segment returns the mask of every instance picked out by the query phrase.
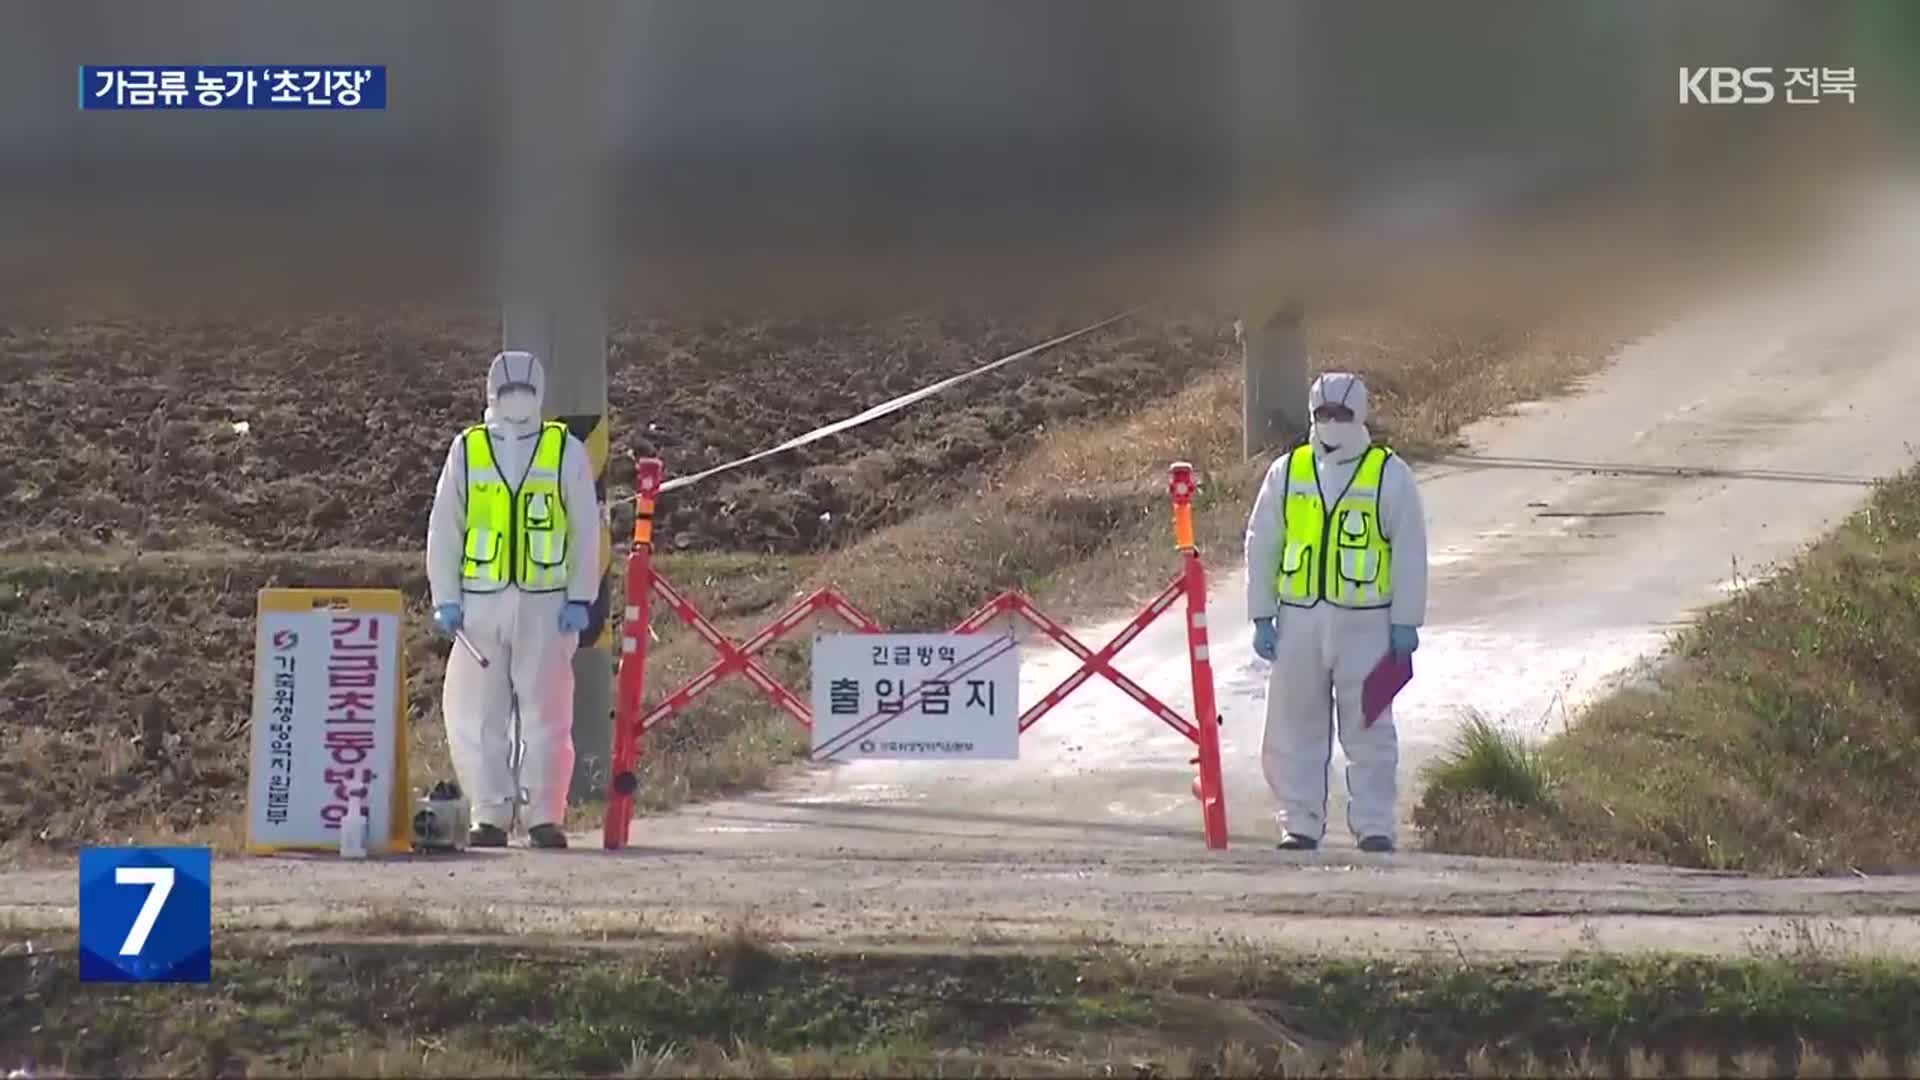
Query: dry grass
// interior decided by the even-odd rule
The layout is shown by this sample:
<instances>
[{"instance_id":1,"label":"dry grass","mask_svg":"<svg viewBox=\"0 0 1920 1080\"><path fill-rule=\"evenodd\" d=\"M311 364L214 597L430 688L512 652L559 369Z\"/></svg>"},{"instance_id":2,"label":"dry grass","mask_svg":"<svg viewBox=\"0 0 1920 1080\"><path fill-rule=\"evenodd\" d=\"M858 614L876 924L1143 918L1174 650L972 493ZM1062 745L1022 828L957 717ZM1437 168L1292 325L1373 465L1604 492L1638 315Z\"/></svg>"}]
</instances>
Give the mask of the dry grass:
<instances>
[{"instance_id":1,"label":"dry grass","mask_svg":"<svg viewBox=\"0 0 1920 1080\"><path fill-rule=\"evenodd\" d=\"M1911 1074L1877 1049L1846 1060L1808 1048L1787 1059L1768 1051L1733 1054L1667 1054L1637 1049L1620 1055L1574 1054L1561 1057L1511 1056L1475 1051L1463 1063L1415 1049L1381 1050L1357 1043L1334 1051L1279 1050L1233 1043L1212 1052L1072 1056L1052 1053L992 1054L929 1050L917 1055L881 1051L776 1053L750 1046L634 1042L626 1066L612 1075L639 1078L875 1077L1035 1077L1105 1075L1224 1077L1556 1077L1601 1080L1652 1078L1900 1078ZM380 1076L401 1077L531 1077L551 1074L521 1058L460 1046L434 1037L395 1038L383 1044L316 1055L293 1065L252 1065L248 1075L300 1077ZM55 1067L33 1070L33 1080L58 1080L69 1075Z\"/></svg>"},{"instance_id":2,"label":"dry grass","mask_svg":"<svg viewBox=\"0 0 1920 1080\"><path fill-rule=\"evenodd\" d=\"M1605 1078L1834 1077L1882 1078L1908 1075L1878 1050L1850 1059L1836 1059L1809 1047L1787 1061L1772 1053L1717 1055L1689 1053L1668 1054L1636 1049L1615 1056L1582 1052L1553 1058L1475 1050L1462 1060L1410 1048L1382 1049L1356 1043L1333 1050L1306 1050L1231 1043L1214 1050L1167 1053L1113 1045L1108 1053L1015 1055L950 1052L901 1057L881 1052L773 1054L763 1049L702 1044L689 1049L636 1047L634 1060L622 1075L634 1077L953 1077L1114 1075L1123 1071L1140 1077L1386 1077L1427 1078L1436 1076Z\"/></svg>"},{"instance_id":3,"label":"dry grass","mask_svg":"<svg viewBox=\"0 0 1920 1080\"><path fill-rule=\"evenodd\" d=\"M1783 873L1903 873L1920 869L1920 826L1910 811L1914 779L1920 771L1920 472L1884 484L1866 508L1778 576L1747 589L1681 635L1652 687L1632 689L1600 703L1576 725L1544 746L1543 764L1554 779L1554 798L1523 808L1467 786L1430 790L1415 816L1431 842L1447 850L1568 858L1604 858Z\"/></svg>"},{"instance_id":4,"label":"dry grass","mask_svg":"<svg viewBox=\"0 0 1920 1080\"><path fill-rule=\"evenodd\" d=\"M437 1077L458 1078L536 1076L542 1073L518 1058L447 1045L443 1040L428 1038L393 1038L384 1044L318 1055L291 1067L262 1069L249 1075L301 1077Z\"/></svg>"}]
</instances>

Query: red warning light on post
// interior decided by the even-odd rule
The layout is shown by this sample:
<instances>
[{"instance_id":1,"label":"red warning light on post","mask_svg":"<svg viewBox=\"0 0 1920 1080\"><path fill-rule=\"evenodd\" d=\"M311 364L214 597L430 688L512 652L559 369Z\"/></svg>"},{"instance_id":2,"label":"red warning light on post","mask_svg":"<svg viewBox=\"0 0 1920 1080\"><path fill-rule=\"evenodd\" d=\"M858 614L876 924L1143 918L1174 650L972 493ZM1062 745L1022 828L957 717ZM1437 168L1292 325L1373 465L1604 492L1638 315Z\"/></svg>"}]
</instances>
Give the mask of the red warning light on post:
<instances>
[{"instance_id":1,"label":"red warning light on post","mask_svg":"<svg viewBox=\"0 0 1920 1080\"><path fill-rule=\"evenodd\" d=\"M633 541L636 546L651 545L655 503L664 480L664 463L658 458L644 458L635 460L635 516Z\"/></svg>"},{"instance_id":2,"label":"red warning light on post","mask_svg":"<svg viewBox=\"0 0 1920 1080\"><path fill-rule=\"evenodd\" d=\"M1185 462L1176 462L1170 466L1170 493L1177 502L1189 502L1194 489L1192 465Z\"/></svg>"},{"instance_id":3,"label":"red warning light on post","mask_svg":"<svg viewBox=\"0 0 1920 1080\"><path fill-rule=\"evenodd\" d=\"M656 458L644 458L636 460L635 465L636 470L635 479L636 493L649 499L657 497L663 482L664 474L664 462Z\"/></svg>"},{"instance_id":4,"label":"red warning light on post","mask_svg":"<svg viewBox=\"0 0 1920 1080\"><path fill-rule=\"evenodd\" d=\"M1175 462L1170 469L1170 493L1174 508L1174 522L1176 549L1184 551L1194 550L1194 528L1192 518L1191 502L1195 489L1192 466L1185 462Z\"/></svg>"}]
</instances>

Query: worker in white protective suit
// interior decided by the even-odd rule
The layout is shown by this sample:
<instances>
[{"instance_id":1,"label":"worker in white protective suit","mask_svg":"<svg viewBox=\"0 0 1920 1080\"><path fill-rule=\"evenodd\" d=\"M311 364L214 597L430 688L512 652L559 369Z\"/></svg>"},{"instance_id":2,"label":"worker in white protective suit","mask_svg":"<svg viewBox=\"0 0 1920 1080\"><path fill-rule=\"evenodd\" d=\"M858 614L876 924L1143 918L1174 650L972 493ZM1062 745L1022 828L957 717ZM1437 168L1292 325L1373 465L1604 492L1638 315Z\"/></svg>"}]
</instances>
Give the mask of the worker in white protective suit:
<instances>
[{"instance_id":1,"label":"worker in white protective suit","mask_svg":"<svg viewBox=\"0 0 1920 1080\"><path fill-rule=\"evenodd\" d=\"M443 690L443 710L453 765L472 806L471 847L505 847L518 792L512 772L515 699L525 753L522 765L530 843L539 848L565 848L564 817L574 759L571 731L573 692L572 659L599 593L600 514L587 450L560 422L541 422L545 383L543 366L531 352L509 351L496 355L487 374L487 418L454 438L438 481L427 536L428 568L435 626L449 638L461 634L488 661L484 667L463 644L450 652Z\"/></svg>"},{"instance_id":2,"label":"worker in white protective suit","mask_svg":"<svg viewBox=\"0 0 1920 1080\"><path fill-rule=\"evenodd\" d=\"M1391 706L1368 726L1362 712L1362 682L1390 651L1404 657L1417 649L1427 601L1428 568L1424 512L1412 471L1390 448L1375 445L1367 426L1369 393L1358 375L1328 372L1312 383L1309 399L1312 421L1308 438L1272 464L1256 499L1246 532L1247 606L1255 627L1254 651L1272 664L1262 756L1264 774L1276 800L1282 850L1315 850L1325 833L1332 734L1335 724L1347 762L1348 825L1362 851L1383 852L1394 850L1398 747Z\"/></svg>"}]
</instances>

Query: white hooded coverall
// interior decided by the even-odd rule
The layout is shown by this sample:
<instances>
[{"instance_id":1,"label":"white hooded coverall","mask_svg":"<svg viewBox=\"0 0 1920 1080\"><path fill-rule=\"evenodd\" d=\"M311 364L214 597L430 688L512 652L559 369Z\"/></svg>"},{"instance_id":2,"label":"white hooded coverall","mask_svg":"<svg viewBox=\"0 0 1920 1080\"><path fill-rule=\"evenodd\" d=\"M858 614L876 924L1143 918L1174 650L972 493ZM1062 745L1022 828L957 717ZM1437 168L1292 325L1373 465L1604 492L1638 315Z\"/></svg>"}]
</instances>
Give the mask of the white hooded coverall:
<instances>
[{"instance_id":1,"label":"white hooded coverall","mask_svg":"<svg viewBox=\"0 0 1920 1080\"><path fill-rule=\"evenodd\" d=\"M559 629L561 610L570 601L592 604L598 596L600 516L588 453L579 439L567 436L559 478L568 522L570 578L563 592L526 592L515 584L493 593L465 592L461 582L466 525L467 475L463 434L454 438L438 480L427 537L428 572L433 605L463 604L465 634L491 664L483 669L462 646L450 651L443 690L443 712L454 769L473 810L473 823L508 828L517 796L512 774L514 696L518 695L525 754L521 774L528 793L527 825L561 824L564 817L575 753L571 733L574 686L572 660L579 638ZM534 355L515 351L497 355L488 371L486 425L499 472L516 488L529 470L541 430L540 411L527 423L503 419L495 408L502 385L529 382L544 401L544 371Z\"/></svg>"},{"instance_id":2,"label":"white hooded coverall","mask_svg":"<svg viewBox=\"0 0 1920 1080\"><path fill-rule=\"evenodd\" d=\"M1334 721L1347 762L1348 826L1356 840L1373 835L1394 839L1398 739L1389 707L1369 727L1363 724L1361 695L1363 680L1388 652L1390 625L1420 626L1425 621L1428 573L1424 512L1412 472L1396 454L1386 462L1379 493L1379 522L1392 551L1392 595L1389 609L1356 610L1337 607L1323 598L1309 608L1279 604L1278 572L1284 539L1289 455L1283 455L1270 467L1253 507L1246 534L1249 619L1275 618L1278 639L1270 682L1262 755L1263 772L1277 802L1277 820L1282 831L1320 840L1325 831ZM1354 410L1354 421L1345 425L1315 423L1310 435L1323 503L1330 509L1345 491L1372 439L1366 428L1368 397L1364 382L1352 374L1328 373L1316 380L1310 392L1310 407L1339 402ZM1323 436L1339 443L1333 450L1322 443Z\"/></svg>"}]
</instances>

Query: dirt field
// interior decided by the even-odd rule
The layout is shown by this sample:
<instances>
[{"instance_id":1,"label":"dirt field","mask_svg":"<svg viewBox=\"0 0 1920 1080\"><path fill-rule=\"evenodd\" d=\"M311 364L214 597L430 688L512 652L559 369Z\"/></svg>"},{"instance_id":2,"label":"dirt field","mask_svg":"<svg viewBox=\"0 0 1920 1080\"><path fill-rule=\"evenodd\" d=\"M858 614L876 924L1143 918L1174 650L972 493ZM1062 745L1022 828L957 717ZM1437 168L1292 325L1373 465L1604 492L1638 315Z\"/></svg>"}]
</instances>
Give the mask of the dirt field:
<instances>
[{"instance_id":1,"label":"dirt field","mask_svg":"<svg viewBox=\"0 0 1920 1080\"><path fill-rule=\"evenodd\" d=\"M433 481L454 431L480 417L486 363L497 346L497 312L473 311L282 321L123 319L0 326L0 367L13 389L0 399L0 453L19 465L0 475L0 499L31 512L0 541L3 552L406 549L422 543ZM966 489L1050 424L1123 412L1162 398L1226 360L1232 342L1230 320L1191 312L1142 319L956 388L939 408L906 412L692 490L663 507L663 533L670 550L809 551L840 544ZM621 325L612 334L611 406L622 447L660 455L680 474L720 464L1096 319L1091 311L1041 323L958 313L800 319L644 319ZM624 452L609 473L613 492L631 490Z\"/></svg>"}]
</instances>

